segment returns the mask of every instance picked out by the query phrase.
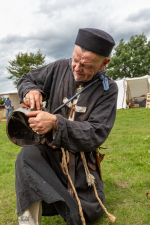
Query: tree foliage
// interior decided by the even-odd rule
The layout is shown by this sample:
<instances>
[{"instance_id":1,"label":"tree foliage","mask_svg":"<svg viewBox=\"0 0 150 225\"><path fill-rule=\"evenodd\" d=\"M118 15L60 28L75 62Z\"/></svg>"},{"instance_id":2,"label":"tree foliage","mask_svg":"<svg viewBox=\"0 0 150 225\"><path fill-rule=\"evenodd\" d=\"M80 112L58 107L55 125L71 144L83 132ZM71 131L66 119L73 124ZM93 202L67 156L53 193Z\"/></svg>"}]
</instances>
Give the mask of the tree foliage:
<instances>
[{"instance_id":1,"label":"tree foliage","mask_svg":"<svg viewBox=\"0 0 150 225\"><path fill-rule=\"evenodd\" d=\"M22 75L22 74L26 73L26 74L31 70L36 69L44 65L45 65L45 54L44 57L39 49L38 52L36 54L32 53L24 53L26 54L20 53L15 56L16 57L13 61L9 61L10 66L6 67L8 72L11 74L8 78L7 76L8 79L12 79L15 81L13 82L16 86L18 82L18 81Z\"/></svg>"},{"instance_id":2,"label":"tree foliage","mask_svg":"<svg viewBox=\"0 0 150 225\"><path fill-rule=\"evenodd\" d=\"M0 105L3 105L5 102L6 98L2 95L0 95Z\"/></svg>"},{"instance_id":3,"label":"tree foliage","mask_svg":"<svg viewBox=\"0 0 150 225\"><path fill-rule=\"evenodd\" d=\"M147 41L146 35L142 34L141 35L137 35L131 36L129 42L125 43L123 39L121 39L117 47L113 49L115 50L115 51L111 59L110 63L106 66L107 74L112 78L115 80L118 78L131 77L136 77L143 76L147 74L150 74L150 41Z\"/></svg>"}]
</instances>

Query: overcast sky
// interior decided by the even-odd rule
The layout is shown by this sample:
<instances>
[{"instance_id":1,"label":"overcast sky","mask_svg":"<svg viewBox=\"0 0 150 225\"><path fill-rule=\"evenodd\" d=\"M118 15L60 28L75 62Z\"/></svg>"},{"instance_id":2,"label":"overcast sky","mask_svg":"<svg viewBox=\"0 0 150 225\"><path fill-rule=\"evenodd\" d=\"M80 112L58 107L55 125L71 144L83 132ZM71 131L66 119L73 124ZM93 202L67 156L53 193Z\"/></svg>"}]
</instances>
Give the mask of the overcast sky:
<instances>
[{"instance_id":1,"label":"overcast sky","mask_svg":"<svg viewBox=\"0 0 150 225\"><path fill-rule=\"evenodd\" d=\"M88 27L101 29L111 34L116 42L116 47L121 37L127 42L132 35L144 33L150 41L150 0L108 0L104 1L100 0L24 0L0 0L0 93L16 90L14 85L13 85L11 80L7 79L9 75L6 68L9 64L8 61L15 59L15 55L20 52L24 53L37 52L39 48L44 56L46 54L46 62L47 64L59 58L71 58L74 46L74 42L79 28L84 28Z\"/></svg>"}]
</instances>

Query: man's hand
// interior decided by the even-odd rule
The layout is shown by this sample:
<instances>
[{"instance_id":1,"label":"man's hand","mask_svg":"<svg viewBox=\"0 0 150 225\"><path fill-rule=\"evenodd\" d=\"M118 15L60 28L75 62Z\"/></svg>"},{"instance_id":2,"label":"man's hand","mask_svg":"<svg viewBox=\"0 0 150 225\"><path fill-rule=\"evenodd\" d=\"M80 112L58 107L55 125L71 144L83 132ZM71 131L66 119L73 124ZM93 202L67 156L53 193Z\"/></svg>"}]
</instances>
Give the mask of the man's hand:
<instances>
[{"instance_id":1,"label":"man's hand","mask_svg":"<svg viewBox=\"0 0 150 225\"><path fill-rule=\"evenodd\" d=\"M33 91L29 91L25 96L24 99L24 103L32 109L35 109L40 110L41 108L42 105L43 107L42 99L42 95L39 91L35 90L31 90Z\"/></svg>"},{"instance_id":2,"label":"man's hand","mask_svg":"<svg viewBox=\"0 0 150 225\"><path fill-rule=\"evenodd\" d=\"M38 132L38 133L43 135L44 134L45 134L53 129L57 130L57 117L54 115L47 112L41 111L34 111L24 114L29 117L30 117L28 121L29 122L29 126L31 127L34 132Z\"/></svg>"}]
</instances>

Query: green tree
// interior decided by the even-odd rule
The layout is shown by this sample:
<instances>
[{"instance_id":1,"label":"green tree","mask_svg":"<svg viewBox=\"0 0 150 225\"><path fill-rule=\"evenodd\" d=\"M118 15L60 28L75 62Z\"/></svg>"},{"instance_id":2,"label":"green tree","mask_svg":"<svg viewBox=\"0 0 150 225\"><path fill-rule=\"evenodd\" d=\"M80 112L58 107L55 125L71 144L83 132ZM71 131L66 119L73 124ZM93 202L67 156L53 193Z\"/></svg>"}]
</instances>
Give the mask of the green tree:
<instances>
[{"instance_id":1,"label":"green tree","mask_svg":"<svg viewBox=\"0 0 150 225\"><path fill-rule=\"evenodd\" d=\"M1 95L0 98L0 105L3 105L6 99L6 98L3 97L5 96Z\"/></svg>"},{"instance_id":2,"label":"green tree","mask_svg":"<svg viewBox=\"0 0 150 225\"><path fill-rule=\"evenodd\" d=\"M18 81L22 75L22 74L26 73L26 74L31 70L39 68L44 65L45 65L45 54L44 57L39 49L38 52L36 54L32 53L24 53L26 54L21 53L17 54L15 60L9 62L10 65L7 67L6 67L8 72L11 74L8 78L7 76L8 79L13 79L14 81L15 86L17 85Z\"/></svg>"},{"instance_id":3,"label":"green tree","mask_svg":"<svg viewBox=\"0 0 150 225\"><path fill-rule=\"evenodd\" d=\"M147 74L150 74L150 41L147 41L146 35L142 34L140 35L135 35L130 38L129 42L125 43L123 39L121 39L117 47L113 49L115 50L115 51L111 59L110 63L106 66L107 74L112 78L115 80L118 78L131 77L138 77L143 76Z\"/></svg>"}]
</instances>

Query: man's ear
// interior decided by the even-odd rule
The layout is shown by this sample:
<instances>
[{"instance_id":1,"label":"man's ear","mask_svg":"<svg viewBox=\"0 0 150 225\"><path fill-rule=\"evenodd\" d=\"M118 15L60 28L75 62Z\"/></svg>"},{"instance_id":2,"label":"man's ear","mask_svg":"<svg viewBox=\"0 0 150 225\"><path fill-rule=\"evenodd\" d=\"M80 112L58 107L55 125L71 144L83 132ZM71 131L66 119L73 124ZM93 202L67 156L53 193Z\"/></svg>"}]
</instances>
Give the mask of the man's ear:
<instances>
[{"instance_id":1,"label":"man's ear","mask_svg":"<svg viewBox=\"0 0 150 225\"><path fill-rule=\"evenodd\" d=\"M110 58L105 58L105 59L99 70L103 70L106 65L110 62Z\"/></svg>"}]
</instances>

